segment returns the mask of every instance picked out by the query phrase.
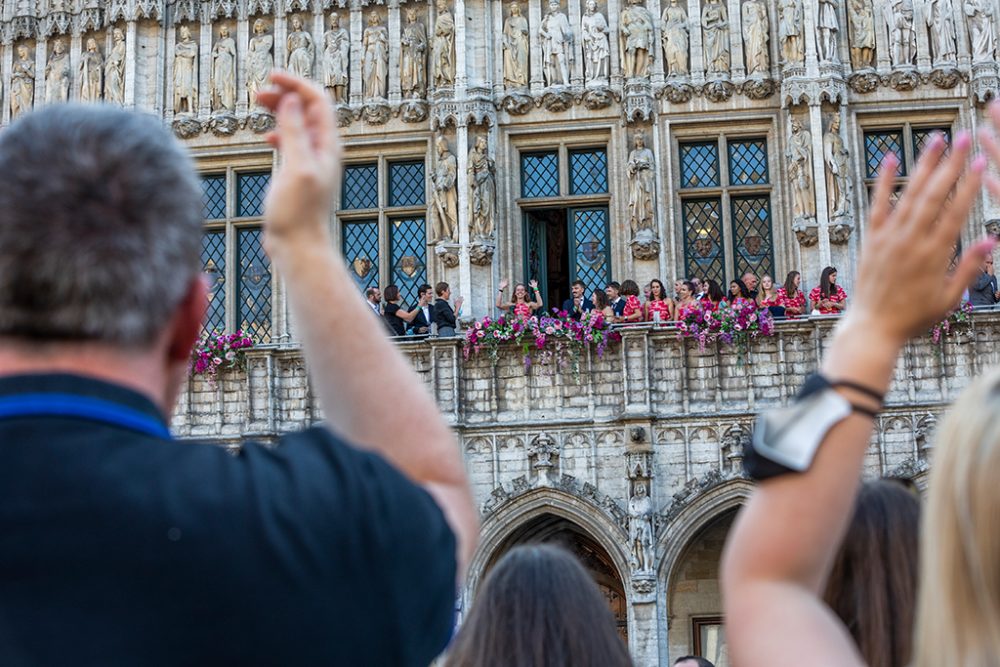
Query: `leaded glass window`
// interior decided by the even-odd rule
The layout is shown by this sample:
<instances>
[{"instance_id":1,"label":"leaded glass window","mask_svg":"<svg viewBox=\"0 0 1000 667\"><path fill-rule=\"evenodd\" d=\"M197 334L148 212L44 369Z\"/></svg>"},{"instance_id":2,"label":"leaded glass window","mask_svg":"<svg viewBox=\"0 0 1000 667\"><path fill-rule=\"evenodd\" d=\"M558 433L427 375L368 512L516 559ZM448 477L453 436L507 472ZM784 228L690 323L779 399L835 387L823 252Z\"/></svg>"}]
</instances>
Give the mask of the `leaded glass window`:
<instances>
[{"instance_id":1,"label":"leaded glass window","mask_svg":"<svg viewBox=\"0 0 1000 667\"><path fill-rule=\"evenodd\" d=\"M725 283L725 255L720 198L683 200L682 213L685 237L686 276L689 278L697 276L716 280L721 285Z\"/></svg>"},{"instance_id":2,"label":"leaded glass window","mask_svg":"<svg viewBox=\"0 0 1000 667\"><path fill-rule=\"evenodd\" d=\"M930 128L914 128L912 131L912 140L914 161L919 158L925 146L936 133L941 133L950 144L951 136L950 128L946 127L932 127Z\"/></svg>"},{"instance_id":3,"label":"leaded glass window","mask_svg":"<svg viewBox=\"0 0 1000 667\"><path fill-rule=\"evenodd\" d=\"M521 155L521 183L522 197L527 198L552 197L559 196L559 164L557 151L541 153L530 153Z\"/></svg>"},{"instance_id":4,"label":"leaded glass window","mask_svg":"<svg viewBox=\"0 0 1000 667\"><path fill-rule=\"evenodd\" d=\"M363 291L369 287L379 287L379 237L377 220L351 221L343 225L342 248L351 273L352 278L359 290Z\"/></svg>"},{"instance_id":5,"label":"leaded glass window","mask_svg":"<svg viewBox=\"0 0 1000 667\"><path fill-rule=\"evenodd\" d=\"M207 230L202 237L202 249L201 256L202 266L208 282L208 305L204 327L210 331L215 330L224 331L226 327L225 318L226 286L226 229Z\"/></svg>"},{"instance_id":6,"label":"leaded glass window","mask_svg":"<svg viewBox=\"0 0 1000 667\"><path fill-rule=\"evenodd\" d=\"M425 185L424 162L414 162L393 163L389 165L389 206L419 206L425 204Z\"/></svg>"},{"instance_id":7,"label":"leaded glass window","mask_svg":"<svg viewBox=\"0 0 1000 667\"><path fill-rule=\"evenodd\" d=\"M345 168L342 183L342 208L349 210L374 209L378 207L378 164L366 164L364 165L350 165Z\"/></svg>"},{"instance_id":8,"label":"leaded glass window","mask_svg":"<svg viewBox=\"0 0 1000 667\"><path fill-rule=\"evenodd\" d=\"M715 187L719 185L719 155L717 142L709 143L700 142L682 144L680 148L681 176L681 188L689 188Z\"/></svg>"},{"instance_id":9,"label":"leaded glass window","mask_svg":"<svg viewBox=\"0 0 1000 667\"><path fill-rule=\"evenodd\" d=\"M896 127L866 129L863 134L863 141L865 153L865 175L869 196L876 180L883 160L888 154L893 154L899 162L895 181L896 187L891 198L893 205L898 198L908 178L912 174L921 153L935 133L943 134L946 140L950 142L952 135L952 130L948 125L940 123L915 126L908 122Z\"/></svg>"},{"instance_id":10,"label":"leaded glass window","mask_svg":"<svg viewBox=\"0 0 1000 667\"><path fill-rule=\"evenodd\" d=\"M728 143L730 180L733 185L756 185L767 184L769 179L768 173L766 145L765 140L735 140Z\"/></svg>"},{"instance_id":11,"label":"leaded glass window","mask_svg":"<svg viewBox=\"0 0 1000 667\"><path fill-rule=\"evenodd\" d=\"M607 163L606 149L601 148L596 149L576 150L569 152L570 178L570 195L602 194L608 192Z\"/></svg>"},{"instance_id":12,"label":"leaded glass window","mask_svg":"<svg viewBox=\"0 0 1000 667\"><path fill-rule=\"evenodd\" d=\"M866 177L871 178L876 178L879 172L882 163L888 155L895 155L898 161L897 174L901 176L906 174L906 161L903 149L903 130L887 130L883 131L868 132L864 133L864 140L866 163Z\"/></svg>"},{"instance_id":13,"label":"leaded glass window","mask_svg":"<svg viewBox=\"0 0 1000 667\"><path fill-rule=\"evenodd\" d=\"M263 172L259 173L243 173L237 174L237 203L238 217L258 217L263 215L263 206L270 180L270 172Z\"/></svg>"},{"instance_id":14,"label":"leaded glass window","mask_svg":"<svg viewBox=\"0 0 1000 667\"><path fill-rule=\"evenodd\" d=\"M417 300L417 291L420 285L426 282L426 234L424 217L416 217L395 219L390 222L390 233L392 281L400 290L404 303L413 305Z\"/></svg>"},{"instance_id":15,"label":"leaded glass window","mask_svg":"<svg viewBox=\"0 0 1000 667\"><path fill-rule=\"evenodd\" d=\"M221 219L226 217L226 174L220 175L211 175L202 177L202 185L204 198L203 217L208 220Z\"/></svg>"},{"instance_id":16,"label":"leaded glass window","mask_svg":"<svg viewBox=\"0 0 1000 667\"><path fill-rule=\"evenodd\" d=\"M263 249L261 241L261 228L242 228L237 231L238 292L237 301L237 323L239 328L246 332L255 340L262 343L270 343L271 333L271 281L270 262Z\"/></svg>"},{"instance_id":17,"label":"leaded glass window","mask_svg":"<svg viewBox=\"0 0 1000 667\"><path fill-rule=\"evenodd\" d=\"M586 294L590 294L595 290L604 288L610 279L610 252L608 234L608 211L606 207L576 209L572 211L573 273L576 279L584 282L587 287Z\"/></svg>"},{"instance_id":18,"label":"leaded glass window","mask_svg":"<svg viewBox=\"0 0 1000 667\"><path fill-rule=\"evenodd\" d=\"M741 276L747 272L760 276L765 274L773 276L772 253L771 241L772 237L770 205L770 196L734 196L731 200L731 218L734 243L734 276Z\"/></svg>"}]
</instances>

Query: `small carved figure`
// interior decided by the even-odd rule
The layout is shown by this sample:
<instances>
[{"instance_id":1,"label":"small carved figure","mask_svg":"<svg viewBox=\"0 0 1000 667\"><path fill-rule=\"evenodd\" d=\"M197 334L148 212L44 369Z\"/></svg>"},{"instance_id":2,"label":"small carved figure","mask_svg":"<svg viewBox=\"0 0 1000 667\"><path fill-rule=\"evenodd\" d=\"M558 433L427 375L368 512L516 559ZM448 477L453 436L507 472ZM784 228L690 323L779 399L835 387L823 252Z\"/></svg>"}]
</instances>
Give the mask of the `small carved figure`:
<instances>
[{"instance_id":1,"label":"small carved figure","mask_svg":"<svg viewBox=\"0 0 1000 667\"><path fill-rule=\"evenodd\" d=\"M529 74L528 66L529 46L529 36L527 19L521 14L521 9L519 3L513 2L510 9L510 15L503 24L503 69L504 85L508 88L523 88L527 86Z\"/></svg>"},{"instance_id":2,"label":"small carved figure","mask_svg":"<svg viewBox=\"0 0 1000 667\"><path fill-rule=\"evenodd\" d=\"M925 17L925 24L928 29L930 47L934 63L953 63L957 61L956 36L954 21L954 8L952 0L929 0Z\"/></svg>"},{"instance_id":3,"label":"small carved figure","mask_svg":"<svg viewBox=\"0 0 1000 667\"><path fill-rule=\"evenodd\" d=\"M324 86L331 90L334 102L341 104L347 101L347 91L349 66L350 38L347 30L340 27L340 16L335 13L330 16L330 29L324 34Z\"/></svg>"},{"instance_id":4,"label":"small carved figure","mask_svg":"<svg viewBox=\"0 0 1000 667\"><path fill-rule=\"evenodd\" d=\"M620 19L620 50L625 78L648 78L650 73L650 66L655 54L654 47L654 39L655 29L653 16L644 5L642 0L628 0L629 4L622 13Z\"/></svg>"},{"instance_id":5,"label":"small carved figure","mask_svg":"<svg viewBox=\"0 0 1000 667\"><path fill-rule=\"evenodd\" d=\"M274 66L273 51L274 36L267 32L267 27L263 20L258 18L253 25L253 36L249 41L247 60L247 80L246 84L250 105L257 106L256 97L258 92L266 88L269 75Z\"/></svg>"},{"instance_id":6,"label":"small carved figure","mask_svg":"<svg viewBox=\"0 0 1000 667\"><path fill-rule=\"evenodd\" d=\"M996 30L994 20L994 7L991 0L966 0L964 4L964 13L967 18L969 35L973 58L973 62L991 61L995 58L996 48Z\"/></svg>"},{"instance_id":7,"label":"small carved figure","mask_svg":"<svg viewBox=\"0 0 1000 667\"><path fill-rule=\"evenodd\" d=\"M645 146L643 133L639 131L634 134L634 147L629 156L627 165L629 222L634 237L639 231L646 229L655 231L654 214L655 158L652 151Z\"/></svg>"},{"instance_id":8,"label":"small carved figure","mask_svg":"<svg viewBox=\"0 0 1000 667\"><path fill-rule=\"evenodd\" d=\"M104 62L95 38L87 38L85 51L81 55L81 59L79 67L80 83L80 102L96 102L102 100Z\"/></svg>"},{"instance_id":9,"label":"small carved figure","mask_svg":"<svg viewBox=\"0 0 1000 667\"><path fill-rule=\"evenodd\" d=\"M401 36L401 52L400 75L401 88L404 98L423 98L426 92L426 59L428 43L426 31L423 21L419 19L415 8L409 7L406 11L407 22Z\"/></svg>"},{"instance_id":10,"label":"small carved figure","mask_svg":"<svg viewBox=\"0 0 1000 667\"><path fill-rule=\"evenodd\" d=\"M440 87L453 85L455 80L455 21L447 5L446 0L437 0L437 15L432 46L432 62L431 66L434 85Z\"/></svg>"},{"instance_id":11,"label":"small carved figure","mask_svg":"<svg viewBox=\"0 0 1000 667\"><path fill-rule=\"evenodd\" d=\"M884 18L889 34L891 62L894 67L907 66L912 65L916 51L916 33L914 27L914 8L912 0L891 0L884 8Z\"/></svg>"},{"instance_id":12,"label":"small carved figure","mask_svg":"<svg viewBox=\"0 0 1000 667\"><path fill-rule=\"evenodd\" d=\"M198 64L199 50L198 46L191 37L189 27L183 24L180 28L180 40L175 44L173 77L174 85L174 113L186 113L195 114L198 110Z\"/></svg>"},{"instance_id":13,"label":"small carved figure","mask_svg":"<svg viewBox=\"0 0 1000 667\"><path fill-rule=\"evenodd\" d=\"M668 76L687 76L689 72L689 31L687 11L681 4L679 0L671 0L662 15L661 39L665 56L665 65Z\"/></svg>"},{"instance_id":14,"label":"small carved figure","mask_svg":"<svg viewBox=\"0 0 1000 667\"><path fill-rule=\"evenodd\" d=\"M850 48L852 69L857 70L874 68L876 42L875 38L874 15L871 0L848 0L847 8L850 33Z\"/></svg>"},{"instance_id":15,"label":"small carved figure","mask_svg":"<svg viewBox=\"0 0 1000 667\"><path fill-rule=\"evenodd\" d=\"M633 568L639 572L653 570L653 508L651 499L648 497L645 482L637 482L634 494L629 500L628 506L629 526L629 535Z\"/></svg>"},{"instance_id":16,"label":"small carved figure","mask_svg":"<svg viewBox=\"0 0 1000 667\"><path fill-rule=\"evenodd\" d=\"M492 236L494 228L495 212L495 165L494 160L488 156L488 144L486 136L478 136L468 156L468 166L470 201L470 229L473 235L480 238L487 238Z\"/></svg>"},{"instance_id":17,"label":"small carved figure","mask_svg":"<svg viewBox=\"0 0 1000 667\"><path fill-rule=\"evenodd\" d=\"M124 104L124 100L126 47L125 34L121 29L115 28L112 32L112 47L105 61L104 72L104 85L106 101L120 105Z\"/></svg>"},{"instance_id":18,"label":"small carved figure","mask_svg":"<svg viewBox=\"0 0 1000 667\"><path fill-rule=\"evenodd\" d=\"M362 73L362 79L365 99L385 99L387 90L388 60L388 31L381 23L381 18L376 10L372 10L369 15L368 25L363 34L362 46L363 50Z\"/></svg>"},{"instance_id":19,"label":"small carved figure","mask_svg":"<svg viewBox=\"0 0 1000 667\"><path fill-rule=\"evenodd\" d=\"M766 5L760 0L745 0L742 9L742 21L747 74L766 74L769 67L769 34L768 15Z\"/></svg>"},{"instance_id":20,"label":"small carved figure","mask_svg":"<svg viewBox=\"0 0 1000 667\"><path fill-rule=\"evenodd\" d=\"M779 0L779 37L781 44L783 58L787 64L802 64L804 60L803 17L802 0Z\"/></svg>"},{"instance_id":21,"label":"small carved figure","mask_svg":"<svg viewBox=\"0 0 1000 667\"><path fill-rule=\"evenodd\" d=\"M66 102L69 98L72 72L69 54L66 52L65 41L60 38L53 43L53 50L45 69L45 103Z\"/></svg>"},{"instance_id":22,"label":"small carved figure","mask_svg":"<svg viewBox=\"0 0 1000 667\"><path fill-rule=\"evenodd\" d=\"M35 81L35 64L26 45L20 44L16 48L18 57L13 63L11 89L11 118L13 119L31 110L33 105Z\"/></svg>"},{"instance_id":23,"label":"small carved figure","mask_svg":"<svg viewBox=\"0 0 1000 667\"><path fill-rule=\"evenodd\" d=\"M818 0L818 17L817 21L819 58L821 62L834 63L840 62L837 52L837 36L839 32L839 21L837 17L837 0Z\"/></svg>"},{"instance_id":24,"label":"small carved figure","mask_svg":"<svg viewBox=\"0 0 1000 667\"><path fill-rule=\"evenodd\" d=\"M597 8L597 0L588 0L586 4L586 10L581 22L581 27L584 55L584 70L586 85L599 86L607 85L609 81L609 69L610 53L609 28L606 18Z\"/></svg>"},{"instance_id":25,"label":"small carved figure","mask_svg":"<svg viewBox=\"0 0 1000 667\"><path fill-rule=\"evenodd\" d=\"M228 27L224 25L219 28L219 37L213 48L212 95L212 110L217 111L234 111L236 95L236 43L230 35Z\"/></svg>"},{"instance_id":26,"label":"small carved figure","mask_svg":"<svg viewBox=\"0 0 1000 667\"><path fill-rule=\"evenodd\" d=\"M543 57L543 73L547 85L569 85L569 64L571 53L572 34L566 14L560 11L559 0L549 0L549 11L542 20L540 32Z\"/></svg>"},{"instance_id":27,"label":"small carved figure","mask_svg":"<svg viewBox=\"0 0 1000 667\"><path fill-rule=\"evenodd\" d=\"M450 153L447 141L442 135L436 140L437 154L438 158L433 177L433 186L431 206L431 220L432 238L428 243L432 245L445 240L455 242L457 229L457 161L454 155Z\"/></svg>"},{"instance_id":28,"label":"small carved figure","mask_svg":"<svg viewBox=\"0 0 1000 667\"><path fill-rule=\"evenodd\" d=\"M706 69L710 74L728 74L730 70L730 44L728 14L725 5L719 0L707 0L702 12L702 25L704 36L704 49Z\"/></svg>"},{"instance_id":29,"label":"small carved figure","mask_svg":"<svg viewBox=\"0 0 1000 667\"><path fill-rule=\"evenodd\" d=\"M315 50L312 36L303 29L302 19L298 16L293 16L291 20L291 31L287 37L288 69L291 73L304 78L311 78L313 66L315 56Z\"/></svg>"},{"instance_id":30,"label":"small carved figure","mask_svg":"<svg viewBox=\"0 0 1000 667\"><path fill-rule=\"evenodd\" d=\"M793 211L795 220L803 220L815 218L815 200L812 173L812 140L811 133L803 127L799 120L792 118L791 123L791 128L789 140L789 148L786 156L788 160L788 176L791 183L793 198Z\"/></svg>"},{"instance_id":31,"label":"small carved figure","mask_svg":"<svg viewBox=\"0 0 1000 667\"><path fill-rule=\"evenodd\" d=\"M826 182L829 214L831 219L843 216L848 214L849 156L843 140L840 134L840 117L836 114L832 119L828 130L823 139L824 160L826 167Z\"/></svg>"}]
</instances>

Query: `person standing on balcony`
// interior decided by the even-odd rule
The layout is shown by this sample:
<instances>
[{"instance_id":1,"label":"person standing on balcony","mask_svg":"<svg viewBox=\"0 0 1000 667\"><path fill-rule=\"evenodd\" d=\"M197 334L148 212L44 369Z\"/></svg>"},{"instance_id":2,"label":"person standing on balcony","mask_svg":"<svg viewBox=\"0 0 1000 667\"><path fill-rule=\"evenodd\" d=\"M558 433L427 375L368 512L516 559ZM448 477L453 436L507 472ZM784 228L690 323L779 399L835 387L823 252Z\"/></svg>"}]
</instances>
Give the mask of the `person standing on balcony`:
<instances>
[{"instance_id":1,"label":"person standing on balcony","mask_svg":"<svg viewBox=\"0 0 1000 667\"><path fill-rule=\"evenodd\" d=\"M674 302L666 293L663 283L658 279L653 279L650 283L650 292L649 297L645 305L645 320L656 323L673 321L675 318L675 306Z\"/></svg>"},{"instance_id":2,"label":"person standing on balcony","mask_svg":"<svg viewBox=\"0 0 1000 667\"><path fill-rule=\"evenodd\" d=\"M432 321L433 321L432 308L432 304L434 296L433 288L427 284L423 284L418 289L418 299L415 318L409 323L409 333L421 336L425 336L429 334Z\"/></svg>"},{"instance_id":3,"label":"person standing on balcony","mask_svg":"<svg viewBox=\"0 0 1000 667\"><path fill-rule=\"evenodd\" d=\"M586 285L580 280L575 280L571 286L572 297L563 302L562 308L572 319L579 321L583 313L592 309L593 305L590 300L586 296Z\"/></svg>"},{"instance_id":4,"label":"person standing on balcony","mask_svg":"<svg viewBox=\"0 0 1000 667\"><path fill-rule=\"evenodd\" d=\"M969 301L974 306L994 306L1000 299L1000 292L994 267L994 261L992 255L985 258L980 270L980 272L969 291Z\"/></svg>"},{"instance_id":5,"label":"person standing on balcony","mask_svg":"<svg viewBox=\"0 0 1000 667\"><path fill-rule=\"evenodd\" d=\"M608 297L609 303L613 311L616 318L622 317L625 305L625 300L621 295L621 286L617 281L612 281L607 287L605 291Z\"/></svg>"},{"instance_id":6,"label":"person standing on balcony","mask_svg":"<svg viewBox=\"0 0 1000 667\"><path fill-rule=\"evenodd\" d=\"M460 297L456 299L454 311L449 302L451 295L450 285L443 281L436 284L435 289L436 298L432 313L433 322L437 327L437 336L442 337L452 337L456 335L457 317L460 316L463 299Z\"/></svg>"},{"instance_id":7,"label":"person standing on balcony","mask_svg":"<svg viewBox=\"0 0 1000 667\"><path fill-rule=\"evenodd\" d=\"M843 312L846 306L847 295L841 286L836 284L837 271L835 267L828 266L823 269L820 280L820 284L811 291L809 298L820 315L838 315Z\"/></svg>"},{"instance_id":8,"label":"person standing on balcony","mask_svg":"<svg viewBox=\"0 0 1000 667\"><path fill-rule=\"evenodd\" d=\"M622 294L625 299L625 304L622 312L622 316L618 319L618 323L634 323L642 321L643 315L643 310L642 305L639 299L639 289L638 284L633 280L629 279L622 282Z\"/></svg>"},{"instance_id":9,"label":"person standing on balcony","mask_svg":"<svg viewBox=\"0 0 1000 667\"><path fill-rule=\"evenodd\" d=\"M529 299L528 289L522 284L517 284L514 288L512 301L503 301L503 295L510 282L502 280L500 284L495 305L499 311L506 312L517 318L530 318L534 312L543 307L543 304L537 280L531 280L529 284L533 300Z\"/></svg>"}]
</instances>

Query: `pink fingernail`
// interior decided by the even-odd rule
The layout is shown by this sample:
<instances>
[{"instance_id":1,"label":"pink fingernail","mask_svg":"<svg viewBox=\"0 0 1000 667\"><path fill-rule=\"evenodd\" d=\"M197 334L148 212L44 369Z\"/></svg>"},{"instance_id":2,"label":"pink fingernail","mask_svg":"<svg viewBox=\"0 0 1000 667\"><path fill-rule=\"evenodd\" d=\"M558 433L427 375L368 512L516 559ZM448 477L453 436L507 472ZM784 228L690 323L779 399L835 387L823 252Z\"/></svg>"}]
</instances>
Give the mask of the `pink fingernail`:
<instances>
[{"instance_id":1,"label":"pink fingernail","mask_svg":"<svg viewBox=\"0 0 1000 667\"><path fill-rule=\"evenodd\" d=\"M972 143L971 135L968 131L964 130L958 132L955 138L954 143L955 147L963 150L970 147Z\"/></svg>"},{"instance_id":2,"label":"pink fingernail","mask_svg":"<svg viewBox=\"0 0 1000 667\"><path fill-rule=\"evenodd\" d=\"M985 169L987 165L987 160L985 156L979 155L972 161L971 166L972 170L977 173L982 173Z\"/></svg>"}]
</instances>

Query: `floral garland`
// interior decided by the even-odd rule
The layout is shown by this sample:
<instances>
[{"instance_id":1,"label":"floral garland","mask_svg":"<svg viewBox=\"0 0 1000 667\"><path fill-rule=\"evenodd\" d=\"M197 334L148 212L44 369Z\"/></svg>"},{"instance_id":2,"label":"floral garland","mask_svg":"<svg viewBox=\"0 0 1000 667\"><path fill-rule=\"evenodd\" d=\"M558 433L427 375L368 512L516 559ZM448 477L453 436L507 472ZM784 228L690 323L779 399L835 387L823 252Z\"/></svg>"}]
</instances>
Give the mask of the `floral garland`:
<instances>
[{"instance_id":1,"label":"floral garland","mask_svg":"<svg viewBox=\"0 0 1000 667\"><path fill-rule=\"evenodd\" d=\"M967 301L962 303L959 307L950 312L945 318L933 326L930 332L933 343L939 346L943 346L946 338L954 334L967 329L971 326L971 315L973 311L973 307L971 303Z\"/></svg>"},{"instance_id":2,"label":"floral garland","mask_svg":"<svg viewBox=\"0 0 1000 667\"><path fill-rule=\"evenodd\" d=\"M218 369L245 368L246 362L246 351L255 347L252 340L242 329L230 334L221 333L217 331L205 332L194 346L189 366L190 376L201 375L206 376L210 383L214 383Z\"/></svg>"},{"instance_id":3,"label":"floral garland","mask_svg":"<svg viewBox=\"0 0 1000 667\"><path fill-rule=\"evenodd\" d=\"M737 346L740 362L748 351L750 342L759 337L767 337L775 334L774 319L767 308L759 308L755 302L741 299L732 304L722 301L717 308L704 301L700 301L697 305L686 311L678 326L678 336L683 339L692 339L698 342L699 350L703 352L708 343L715 342Z\"/></svg>"}]
</instances>

